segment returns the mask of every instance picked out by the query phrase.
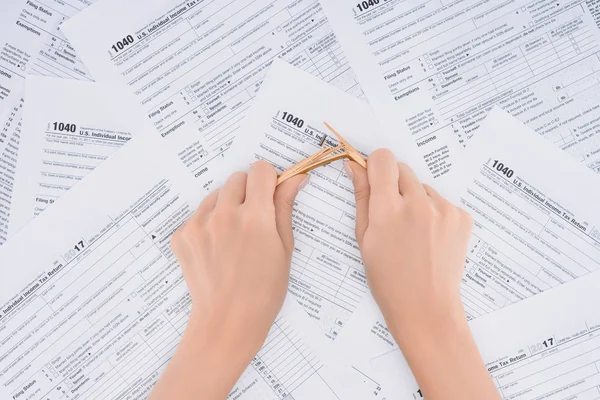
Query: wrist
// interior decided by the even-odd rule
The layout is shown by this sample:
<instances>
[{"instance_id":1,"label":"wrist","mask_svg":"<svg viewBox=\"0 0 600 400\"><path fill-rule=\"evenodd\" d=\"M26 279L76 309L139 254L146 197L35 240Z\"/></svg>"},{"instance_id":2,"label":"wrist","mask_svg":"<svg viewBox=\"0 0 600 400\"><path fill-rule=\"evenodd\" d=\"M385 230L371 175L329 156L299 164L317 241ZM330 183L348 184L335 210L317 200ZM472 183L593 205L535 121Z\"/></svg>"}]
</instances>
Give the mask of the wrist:
<instances>
[{"instance_id":1,"label":"wrist","mask_svg":"<svg viewBox=\"0 0 600 400\"><path fill-rule=\"evenodd\" d=\"M244 369L260 348L260 344L251 343L247 335L235 328L230 326L227 322L219 318L211 318L198 314L191 313L183 338L190 342L193 342L198 351L202 351L205 358L208 357L209 361L213 363L215 368L220 367L219 362L223 361L223 368L230 370L232 366Z\"/></svg>"},{"instance_id":2,"label":"wrist","mask_svg":"<svg viewBox=\"0 0 600 400\"><path fill-rule=\"evenodd\" d=\"M215 388L215 393L219 393L213 398L224 398L232 389L235 384L255 355L255 351L243 341L243 334L228 331L228 329L217 322L192 313L177 351L190 364L196 366L193 379L205 381L206 387Z\"/></svg>"},{"instance_id":3,"label":"wrist","mask_svg":"<svg viewBox=\"0 0 600 400\"><path fill-rule=\"evenodd\" d=\"M164 373L152 392L151 399L191 399L200 398L209 400L226 398L245 369L253 356L238 345L227 335L222 335L223 327L192 313L183 336Z\"/></svg>"},{"instance_id":4,"label":"wrist","mask_svg":"<svg viewBox=\"0 0 600 400\"><path fill-rule=\"evenodd\" d=\"M469 327L461 305L449 308L443 313L437 314L433 313L426 315L426 318L415 319L416 323L412 326L404 326L392 325L390 329L406 360L425 398L438 399L452 398L473 399L499 399L495 386L491 380Z\"/></svg>"},{"instance_id":5,"label":"wrist","mask_svg":"<svg viewBox=\"0 0 600 400\"><path fill-rule=\"evenodd\" d=\"M433 348L446 339L450 335L458 335L463 336L466 334L470 335L470 329L468 325L462 304L460 301L453 302L449 300L442 305L429 302L422 302L420 307L413 307L405 313L385 313L386 324L396 342L404 352L411 349L417 350L424 347Z\"/></svg>"}]
</instances>

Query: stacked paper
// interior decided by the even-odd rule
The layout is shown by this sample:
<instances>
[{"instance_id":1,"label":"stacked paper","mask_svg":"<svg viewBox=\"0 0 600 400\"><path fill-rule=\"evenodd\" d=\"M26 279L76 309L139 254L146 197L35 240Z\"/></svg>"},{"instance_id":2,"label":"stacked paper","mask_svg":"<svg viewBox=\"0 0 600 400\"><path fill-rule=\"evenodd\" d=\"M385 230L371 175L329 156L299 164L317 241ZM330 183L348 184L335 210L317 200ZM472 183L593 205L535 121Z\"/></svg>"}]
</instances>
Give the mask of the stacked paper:
<instances>
[{"instance_id":1,"label":"stacked paper","mask_svg":"<svg viewBox=\"0 0 600 400\"><path fill-rule=\"evenodd\" d=\"M600 184L599 93L596 89L600 78L598 8L593 2L520 1L504 3L369 1L352 4L338 0L262 1L146 1L18 0L2 5L0 32L0 273L0 399L146 398L174 352L188 320L191 305L185 282L169 244L172 233L190 216L204 197L236 170L245 169L256 159L265 159L281 171L317 150L327 121L364 154L386 146L428 183L473 215L474 225L462 285L463 303L481 353L503 399L598 398L600 358L596 346L600 316L595 311L600 284ZM369 398L420 399L421 393L371 296L354 233L355 209L352 185L339 162L313 171L310 184L296 199L294 218L295 243L287 301L258 356L266 363L251 363L229 395L236 399L312 399ZM302 127L290 126L283 113L302 119Z\"/></svg>"}]
</instances>

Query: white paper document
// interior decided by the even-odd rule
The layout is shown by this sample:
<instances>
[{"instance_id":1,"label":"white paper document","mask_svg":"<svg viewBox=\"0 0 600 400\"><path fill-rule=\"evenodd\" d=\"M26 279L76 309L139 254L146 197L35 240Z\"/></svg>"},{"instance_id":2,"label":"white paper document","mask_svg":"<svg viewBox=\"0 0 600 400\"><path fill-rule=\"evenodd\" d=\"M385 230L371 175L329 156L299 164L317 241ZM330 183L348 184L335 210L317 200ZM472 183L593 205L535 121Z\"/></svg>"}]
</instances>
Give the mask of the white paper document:
<instances>
[{"instance_id":1,"label":"white paper document","mask_svg":"<svg viewBox=\"0 0 600 400\"><path fill-rule=\"evenodd\" d=\"M326 121L359 150L367 154L376 148L390 146L370 108L364 103L278 60L273 64L268 81L264 85L243 126L243 133L233 145L228 161L239 169L246 169L255 159L265 159L281 171L319 150L322 145L335 146L336 138L322 123ZM289 289L312 318L316 320L325 334L333 340L343 327L355 308L368 291L361 256L355 237L355 203L352 183L343 170L343 163L339 161L311 172L311 183L297 196L293 218L295 245Z\"/></svg>"},{"instance_id":2,"label":"white paper document","mask_svg":"<svg viewBox=\"0 0 600 400\"><path fill-rule=\"evenodd\" d=\"M3 2L0 14L0 35L3 41L0 48L0 246L7 239L8 235L13 182L18 158L19 142L22 136L22 114L25 79L28 74L41 75L90 81L92 78L73 49L59 29L61 23L91 4L94 0L10 0Z\"/></svg>"},{"instance_id":3,"label":"white paper document","mask_svg":"<svg viewBox=\"0 0 600 400\"><path fill-rule=\"evenodd\" d=\"M591 306L600 302L600 274L594 274L587 278L570 282L560 287L470 322L470 326L487 368L502 398L530 400L537 399L560 400L567 399L590 400L600 397L600 319L596 307ZM370 360L369 364L384 384L390 399L404 399L419 400L423 398L417 384L399 350L380 347L381 354ZM374 315L374 304L362 304L356 312L357 316ZM362 337L356 336L352 352L361 351L361 347L370 340L363 330Z\"/></svg>"},{"instance_id":4,"label":"white paper document","mask_svg":"<svg viewBox=\"0 0 600 400\"><path fill-rule=\"evenodd\" d=\"M362 92L317 0L285 2L236 0L225 3L217 0L172 2L168 1L148 2L144 0L106 0L95 4L63 25L63 29L97 80L104 82L115 82L126 87L160 136L176 148L181 161L204 184L211 169L217 169L233 139L273 59L281 58L358 97Z\"/></svg>"},{"instance_id":5,"label":"white paper document","mask_svg":"<svg viewBox=\"0 0 600 400\"><path fill-rule=\"evenodd\" d=\"M91 77L59 29L60 24L91 4L94 0L14 0L3 2L0 17L0 33L3 39L0 55L0 115L4 115L18 104L23 95L26 74L44 75L76 79L91 80ZM0 136L0 143L5 143L11 130L3 124Z\"/></svg>"},{"instance_id":6,"label":"white paper document","mask_svg":"<svg viewBox=\"0 0 600 400\"><path fill-rule=\"evenodd\" d=\"M9 230L13 234L36 216L95 168L131 139L133 133L138 129L137 120L130 112L132 105L125 101L127 96L114 86L76 80L70 80L37 76L28 76L26 87L26 96L28 100L24 107L23 130L24 134L21 139L12 198L11 215Z\"/></svg>"},{"instance_id":7,"label":"white paper document","mask_svg":"<svg viewBox=\"0 0 600 400\"><path fill-rule=\"evenodd\" d=\"M496 107L488 116L482 127L482 132L468 145L466 161L455 166L464 179L459 202L473 215L474 227L469 247L462 284L462 297L468 319L473 319L491 313L491 317L484 321L494 321L493 312L544 291L553 292L555 287L580 277L582 281L596 280L594 272L600 269L600 221L597 214L597 206L600 202L600 177ZM381 371L399 367L401 355L372 299L368 297L335 344L340 351L351 356L354 364ZM403 385L402 376L382 382L387 391L393 392L392 384ZM537 330L515 323L512 327L520 336ZM548 312L543 316L550 321L563 321L564 314L552 314ZM515 343L509 334L505 339L496 341L497 348ZM510 373L506 373L498 382L511 382ZM532 391L532 395L518 398L538 398L540 392ZM487 325L477 319L476 326ZM556 323L555 333L559 332L560 323ZM507 355L513 357L520 357L518 353ZM576 381L583 378L575 373ZM384 372L376 377L383 379Z\"/></svg>"},{"instance_id":8,"label":"white paper document","mask_svg":"<svg viewBox=\"0 0 600 400\"><path fill-rule=\"evenodd\" d=\"M598 106L600 99L599 17L600 7L599 2L578 0L558 1L553 0L517 1L370 0L351 2L340 0L322 0L323 6L368 99L381 113L399 116L429 167L433 176L440 177L450 170L460 150L476 132L489 110L496 104L594 170L600 171L600 110Z\"/></svg>"},{"instance_id":9,"label":"white paper document","mask_svg":"<svg viewBox=\"0 0 600 400\"><path fill-rule=\"evenodd\" d=\"M103 163L18 233L0 251L0 398L64 399L87 398L145 398L168 361L180 338L188 318L190 301L179 266L170 249L170 238L175 229L191 214L205 193L174 151L155 135L136 135L131 142ZM348 181L340 173L338 165L321 170L322 177L335 176L324 189L336 191L337 202L321 213L327 213L339 207L336 218L341 223L305 219L306 230L318 228L320 236L296 235L297 248L306 249L314 242L332 237L330 246L314 246L314 254L308 254L303 261L313 263L314 286L324 287L328 282L320 277L329 269L339 276L339 297L322 290L328 301L306 289L304 307L327 308L327 312L318 313L321 331L292 297L276 322L264 347L234 389L235 399L292 398L299 399L380 398L381 388L377 382L357 373L340 388L338 371L328 366L338 362L329 360L323 326L330 327L333 335L350 313L334 301L351 310L366 290L356 247L342 242L354 240L340 229L352 226L352 204L341 199L351 197ZM372 142L377 143L375 126L366 124L372 117L363 103L280 61L272 67L273 77L265 87L281 88L282 79L290 90L283 105L301 114L307 129L326 118L354 143L367 128L373 130ZM210 178L221 183L235 167L235 163ZM317 146L308 141L302 146L291 140L302 152ZM323 207L323 201L314 196L313 207ZM307 96L291 96L305 89ZM268 125L275 115L268 109ZM297 294L305 284L296 282ZM315 140L319 134L314 129L310 136ZM264 115L259 106L253 115ZM340 248L340 256L333 256L336 248ZM296 253L294 270L300 257ZM315 185L306 193L314 193ZM311 267L305 267L307 277Z\"/></svg>"}]
</instances>

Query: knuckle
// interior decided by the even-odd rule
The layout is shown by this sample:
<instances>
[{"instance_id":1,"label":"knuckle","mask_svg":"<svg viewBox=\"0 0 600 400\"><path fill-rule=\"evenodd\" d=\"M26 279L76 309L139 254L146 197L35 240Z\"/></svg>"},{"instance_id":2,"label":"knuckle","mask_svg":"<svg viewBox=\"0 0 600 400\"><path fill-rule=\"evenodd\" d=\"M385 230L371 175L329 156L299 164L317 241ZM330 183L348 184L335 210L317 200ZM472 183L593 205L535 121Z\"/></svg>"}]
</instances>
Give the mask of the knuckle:
<instances>
[{"instance_id":1,"label":"knuckle","mask_svg":"<svg viewBox=\"0 0 600 400\"><path fill-rule=\"evenodd\" d=\"M177 229L173 235L171 239L175 242L179 243L183 243L185 237L189 235L191 230L191 222L187 221Z\"/></svg>"},{"instance_id":2,"label":"knuckle","mask_svg":"<svg viewBox=\"0 0 600 400\"><path fill-rule=\"evenodd\" d=\"M276 175L276 172L274 168L271 164L264 160L261 160L254 162L251 167L251 171L252 170L261 175L266 175L264 176L272 175Z\"/></svg>"},{"instance_id":3,"label":"knuckle","mask_svg":"<svg viewBox=\"0 0 600 400\"><path fill-rule=\"evenodd\" d=\"M243 180L246 179L247 175L247 173L243 171L237 171L232 174L230 178L230 182L233 182L238 183Z\"/></svg>"},{"instance_id":4,"label":"knuckle","mask_svg":"<svg viewBox=\"0 0 600 400\"><path fill-rule=\"evenodd\" d=\"M441 197L437 194L439 193L431 186L425 183L422 183L422 185L425 191L428 195L429 197L436 198Z\"/></svg>"},{"instance_id":5,"label":"knuckle","mask_svg":"<svg viewBox=\"0 0 600 400\"><path fill-rule=\"evenodd\" d=\"M368 187L363 187L359 188L356 188L354 192L355 196L356 202L360 202L368 199L370 195L370 191Z\"/></svg>"},{"instance_id":6,"label":"knuckle","mask_svg":"<svg viewBox=\"0 0 600 400\"><path fill-rule=\"evenodd\" d=\"M368 160L368 161L372 161L379 162L383 160L392 159L395 161L395 157L393 153L388 149L386 148L381 148L374 151L369 155Z\"/></svg>"},{"instance_id":7,"label":"knuckle","mask_svg":"<svg viewBox=\"0 0 600 400\"><path fill-rule=\"evenodd\" d=\"M283 206L286 207L291 208L294 206L295 200L281 191L277 190L276 190L274 195L273 202L279 207Z\"/></svg>"},{"instance_id":8,"label":"knuckle","mask_svg":"<svg viewBox=\"0 0 600 400\"><path fill-rule=\"evenodd\" d=\"M377 207L371 207L369 214L369 221L379 226L388 224L396 215L398 210L392 202L382 204Z\"/></svg>"},{"instance_id":9,"label":"knuckle","mask_svg":"<svg viewBox=\"0 0 600 400\"><path fill-rule=\"evenodd\" d=\"M171 248L176 252L179 250L182 243L183 227L184 226L181 226L174 232L170 239Z\"/></svg>"},{"instance_id":10,"label":"knuckle","mask_svg":"<svg viewBox=\"0 0 600 400\"><path fill-rule=\"evenodd\" d=\"M251 231L257 230L265 224L265 219L263 213L259 212L246 212L243 216L241 220L241 225L244 230Z\"/></svg>"},{"instance_id":11,"label":"knuckle","mask_svg":"<svg viewBox=\"0 0 600 400\"><path fill-rule=\"evenodd\" d=\"M180 226L173 234L170 239L171 247L176 256L181 255L187 249L192 248L199 234L200 229L197 224L189 223L192 221L188 221Z\"/></svg>"},{"instance_id":12,"label":"knuckle","mask_svg":"<svg viewBox=\"0 0 600 400\"><path fill-rule=\"evenodd\" d=\"M400 173L403 174L414 174L414 173L411 167L407 164L403 162L398 162L398 168Z\"/></svg>"},{"instance_id":13,"label":"knuckle","mask_svg":"<svg viewBox=\"0 0 600 400\"><path fill-rule=\"evenodd\" d=\"M447 219L458 219L459 215L459 212L457 208L453 204L448 201L444 199L440 201L439 208L441 215L445 217Z\"/></svg>"},{"instance_id":14,"label":"knuckle","mask_svg":"<svg viewBox=\"0 0 600 400\"><path fill-rule=\"evenodd\" d=\"M247 173L242 171L237 171L230 175L222 188L232 189L230 188L236 188L243 185L245 187L247 177ZM218 196L222 196L229 191L226 190L221 190Z\"/></svg>"},{"instance_id":15,"label":"knuckle","mask_svg":"<svg viewBox=\"0 0 600 400\"><path fill-rule=\"evenodd\" d=\"M234 208L225 206L226 207L217 207L213 212L208 222L208 226L211 231L217 230L223 227L228 227L235 224L236 220L236 213Z\"/></svg>"},{"instance_id":16,"label":"knuckle","mask_svg":"<svg viewBox=\"0 0 600 400\"><path fill-rule=\"evenodd\" d=\"M371 156L378 158L381 157L393 157L393 153L389 149L385 148L381 148L377 149L371 153Z\"/></svg>"},{"instance_id":17,"label":"knuckle","mask_svg":"<svg viewBox=\"0 0 600 400\"><path fill-rule=\"evenodd\" d=\"M468 227L472 227L473 223L473 219L470 213L469 213L463 209L459 209L460 213L461 220L465 223L464 224L468 226Z\"/></svg>"},{"instance_id":18,"label":"knuckle","mask_svg":"<svg viewBox=\"0 0 600 400\"><path fill-rule=\"evenodd\" d=\"M407 208L407 213L411 220L422 221L426 223L431 223L439 217L439 214L435 207L428 201L415 201L410 203Z\"/></svg>"}]
</instances>

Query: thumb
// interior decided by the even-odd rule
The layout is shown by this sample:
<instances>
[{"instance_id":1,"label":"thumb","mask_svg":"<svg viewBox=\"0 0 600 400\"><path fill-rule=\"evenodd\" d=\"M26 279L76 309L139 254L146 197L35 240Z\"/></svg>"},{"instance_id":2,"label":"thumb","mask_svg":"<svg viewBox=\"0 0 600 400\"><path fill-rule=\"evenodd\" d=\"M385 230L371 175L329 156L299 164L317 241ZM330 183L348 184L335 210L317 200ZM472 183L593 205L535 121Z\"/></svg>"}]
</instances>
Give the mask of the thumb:
<instances>
[{"instance_id":1,"label":"thumb","mask_svg":"<svg viewBox=\"0 0 600 400\"><path fill-rule=\"evenodd\" d=\"M344 169L346 173L352 181L354 187L356 206L356 223L355 232L358 243L361 245L368 225L370 186L369 184L367 170L355 162L351 161L344 162Z\"/></svg>"},{"instance_id":2,"label":"thumb","mask_svg":"<svg viewBox=\"0 0 600 400\"><path fill-rule=\"evenodd\" d=\"M275 190L274 199L276 223L277 230L286 250L290 255L293 250L294 240L292 230L292 214L294 202L297 195L308 183L310 177L305 174L301 174L288 179L279 185Z\"/></svg>"}]
</instances>

